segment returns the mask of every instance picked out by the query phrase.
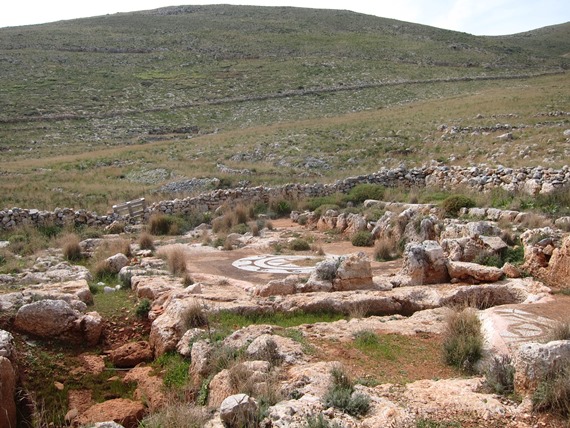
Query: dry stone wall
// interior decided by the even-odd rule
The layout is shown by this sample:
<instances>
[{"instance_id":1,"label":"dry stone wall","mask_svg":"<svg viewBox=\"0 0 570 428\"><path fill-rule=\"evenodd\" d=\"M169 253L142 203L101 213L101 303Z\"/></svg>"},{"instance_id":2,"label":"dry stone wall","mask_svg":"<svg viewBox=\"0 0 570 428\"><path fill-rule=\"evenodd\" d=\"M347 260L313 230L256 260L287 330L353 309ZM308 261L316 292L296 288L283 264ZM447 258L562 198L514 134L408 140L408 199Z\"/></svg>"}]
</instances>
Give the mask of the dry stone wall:
<instances>
[{"instance_id":1,"label":"dry stone wall","mask_svg":"<svg viewBox=\"0 0 570 428\"><path fill-rule=\"evenodd\" d=\"M452 189L458 187L469 187L479 191L486 191L496 188L502 188L509 191L522 191L532 195L548 193L567 184L570 180L570 167L566 166L560 169L538 167L513 169L501 166L494 168L483 166L463 167L455 166L431 165L415 168L400 167L393 169L384 168L372 174L351 177L328 184L289 184L277 187L267 187L263 186L228 189L220 189L197 196L154 203L145 209L145 221L154 213L182 214L194 211L211 211L226 203L251 202L268 202L273 199L286 199L325 196L338 192L345 193L358 184L370 183L393 187L398 186L419 187L426 186L445 189ZM92 212L67 208L50 211L41 211L34 209L11 208L0 211L0 228L8 229L27 224L39 226L52 224L59 225L73 224L92 226L104 226L122 218L114 214L100 216ZM130 219L133 223L137 220Z\"/></svg>"}]
</instances>

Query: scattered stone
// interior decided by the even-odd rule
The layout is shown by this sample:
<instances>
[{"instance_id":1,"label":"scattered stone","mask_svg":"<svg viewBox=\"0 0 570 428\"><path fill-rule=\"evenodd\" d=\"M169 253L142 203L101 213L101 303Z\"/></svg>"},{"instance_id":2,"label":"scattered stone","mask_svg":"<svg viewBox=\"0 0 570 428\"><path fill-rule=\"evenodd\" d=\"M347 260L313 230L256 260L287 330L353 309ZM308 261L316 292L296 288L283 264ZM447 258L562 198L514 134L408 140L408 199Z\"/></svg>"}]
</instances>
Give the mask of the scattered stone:
<instances>
[{"instance_id":1,"label":"scattered stone","mask_svg":"<svg viewBox=\"0 0 570 428\"><path fill-rule=\"evenodd\" d=\"M223 423L226 428L238 428L248 426L254 426L257 417L258 407L256 400L245 394L235 394L224 399L220 406L220 417Z\"/></svg>"},{"instance_id":2,"label":"scattered stone","mask_svg":"<svg viewBox=\"0 0 570 428\"><path fill-rule=\"evenodd\" d=\"M126 368L133 367L143 362L147 362L152 361L153 357L152 351L148 342L144 341L134 342L123 345L111 351L109 354L110 361L117 367L122 368Z\"/></svg>"},{"instance_id":3,"label":"scattered stone","mask_svg":"<svg viewBox=\"0 0 570 428\"><path fill-rule=\"evenodd\" d=\"M101 422L107 422L112 421L121 425L125 428L137 428L145 413L145 407L141 402L120 398L110 400L94 405L78 417L76 421L80 425L86 425Z\"/></svg>"},{"instance_id":4,"label":"scattered stone","mask_svg":"<svg viewBox=\"0 0 570 428\"><path fill-rule=\"evenodd\" d=\"M407 244L404 253L404 260L401 274L409 277L408 285L418 285L443 283L448 282L450 278L447 269L445 256L442 248L436 241L426 241L420 244L413 243Z\"/></svg>"},{"instance_id":5,"label":"scattered stone","mask_svg":"<svg viewBox=\"0 0 570 428\"><path fill-rule=\"evenodd\" d=\"M495 282L502 278L503 274L502 270L496 267L490 266L485 266L474 263L453 261L448 261L447 266L448 272L451 278L463 281Z\"/></svg>"}]
</instances>

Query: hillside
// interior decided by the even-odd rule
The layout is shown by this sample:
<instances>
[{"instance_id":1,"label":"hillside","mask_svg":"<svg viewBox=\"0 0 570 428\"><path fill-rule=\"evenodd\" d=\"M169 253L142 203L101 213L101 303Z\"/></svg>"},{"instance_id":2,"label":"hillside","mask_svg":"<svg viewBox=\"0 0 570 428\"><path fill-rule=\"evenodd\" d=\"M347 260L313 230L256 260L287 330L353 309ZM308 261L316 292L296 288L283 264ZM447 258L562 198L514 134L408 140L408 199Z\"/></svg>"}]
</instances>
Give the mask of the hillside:
<instances>
[{"instance_id":1,"label":"hillside","mask_svg":"<svg viewBox=\"0 0 570 428\"><path fill-rule=\"evenodd\" d=\"M367 172L383 165L378 156L390 157L389 164L461 157L445 144L425 148L438 124L456 121L457 103L471 96L483 97L466 116L495 116L477 124L487 128L503 121L500 116L523 114L517 125L535 126L534 115L568 110L567 69L570 64L570 23L506 37L481 37L344 11L233 6L183 6L32 26L0 29L0 106L0 148L3 161L2 175L27 178L3 185L0 206L31 205L29 188L37 189L35 202L40 207L73 203L99 209L118 199L148 193L173 178L220 175L217 164L256 171L243 177L253 183L287 182L292 175L315 180L329 180L353 172ZM415 109L414 121L406 120L395 109L405 105ZM138 177L159 170L158 178L146 181ZM567 115L557 119L557 128L568 121ZM120 179L121 195L111 192ZM463 162L482 161L464 155ZM86 183L69 171L80 171ZM505 99L500 107L490 100ZM532 131L530 143L537 143ZM47 181L44 168L51 171ZM546 73L546 77L528 79Z\"/></svg>"}]
</instances>

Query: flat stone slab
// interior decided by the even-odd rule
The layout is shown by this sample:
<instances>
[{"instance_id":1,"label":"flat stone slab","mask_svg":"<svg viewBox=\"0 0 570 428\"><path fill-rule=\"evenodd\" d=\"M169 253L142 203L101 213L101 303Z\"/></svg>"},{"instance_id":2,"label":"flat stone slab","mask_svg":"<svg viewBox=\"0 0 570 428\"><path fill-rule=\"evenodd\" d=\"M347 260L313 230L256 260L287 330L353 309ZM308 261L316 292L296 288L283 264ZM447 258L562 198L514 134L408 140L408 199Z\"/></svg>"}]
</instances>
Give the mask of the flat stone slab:
<instances>
[{"instance_id":1,"label":"flat stone slab","mask_svg":"<svg viewBox=\"0 0 570 428\"><path fill-rule=\"evenodd\" d=\"M300 261L314 259L310 256L280 255L257 255L240 259L233 262L232 265L237 268L243 270L261 273L284 274L309 274L314 270L314 266L300 266L294 263ZM315 258L315 265L319 259Z\"/></svg>"}]
</instances>

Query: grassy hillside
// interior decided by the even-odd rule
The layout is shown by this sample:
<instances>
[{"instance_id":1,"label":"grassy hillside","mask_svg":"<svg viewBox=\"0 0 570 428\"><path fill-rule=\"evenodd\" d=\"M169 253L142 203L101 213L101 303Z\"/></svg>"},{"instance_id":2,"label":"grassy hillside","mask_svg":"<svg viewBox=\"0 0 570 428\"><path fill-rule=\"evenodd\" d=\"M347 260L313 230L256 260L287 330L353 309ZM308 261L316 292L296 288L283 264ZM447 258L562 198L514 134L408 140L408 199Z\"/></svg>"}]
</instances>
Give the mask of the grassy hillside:
<instances>
[{"instance_id":1,"label":"grassy hillside","mask_svg":"<svg viewBox=\"0 0 570 428\"><path fill-rule=\"evenodd\" d=\"M568 115L544 116L550 112L570 110L567 69L570 64L570 23L506 37L481 37L344 11L232 6L186 6L32 26L0 29L0 146L1 164L0 205L46 208L65 205L105 210L111 203L137 196L161 197L150 193L167 181L200 176L224 176L215 165L220 163L251 172L231 181L247 180L254 184L287 182L291 180L328 181L353 173L362 173L403 162L411 165L437 159L452 163L490 162L511 165L519 163L561 165L567 157L562 131L568 126ZM514 142L498 144L495 135L485 131L498 123L516 126ZM480 128L478 136L465 133L443 138L435 129L442 124Z\"/></svg>"}]
</instances>

